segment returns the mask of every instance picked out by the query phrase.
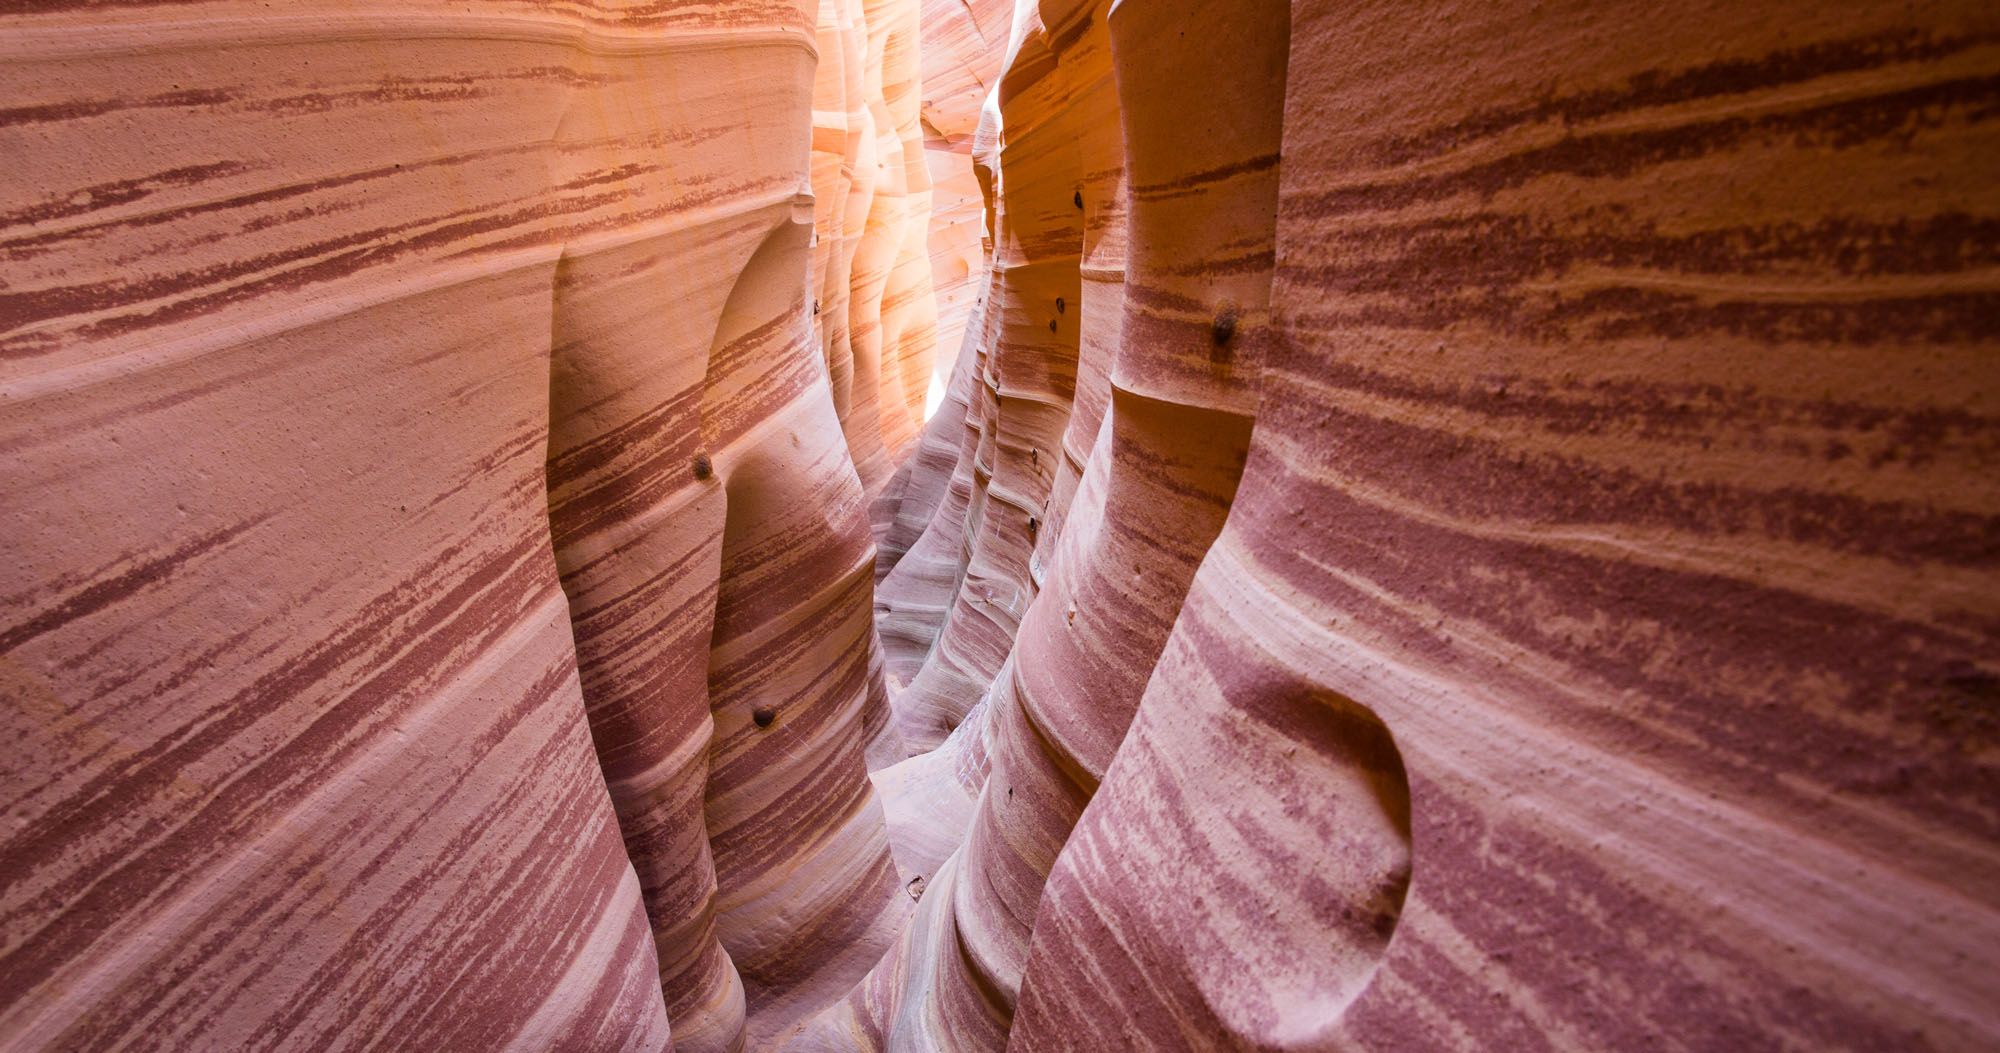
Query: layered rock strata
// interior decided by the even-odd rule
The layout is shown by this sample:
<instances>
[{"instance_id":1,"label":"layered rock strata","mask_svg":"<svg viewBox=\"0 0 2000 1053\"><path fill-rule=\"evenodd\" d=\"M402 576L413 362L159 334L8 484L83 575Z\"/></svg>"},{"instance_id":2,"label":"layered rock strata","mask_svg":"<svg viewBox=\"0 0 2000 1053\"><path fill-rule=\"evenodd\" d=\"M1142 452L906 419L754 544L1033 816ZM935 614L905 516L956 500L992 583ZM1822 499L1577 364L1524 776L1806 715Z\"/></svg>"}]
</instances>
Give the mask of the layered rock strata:
<instances>
[{"instance_id":1,"label":"layered rock strata","mask_svg":"<svg viewBox=\"0 0 2000 1053\"><path fill-rule=\"evenodd\" d=\"M884 785L899 851L940 862L910 937L817 1038L819 1048L1746 1048L1979 1048L1999 1029L1983 976L1995 925L1993 679L1992 496L1996 397L1990 107L1995 23L1972 7L1885 11L1717 7L1653 15L1509 6L1415 18L1407 8L1190 4L1019 10L993 181L1001 223L1050 177L1034 136L1092 95L1095 37L1111 39L1129 234L1107 416L1073 497L1052 481L1047 528L973 554L914 686L969 666L952 633L998 580L1038 586L1007 651L976 651L994 679L898 697L899 719L945 746ZM1121 522L1119 491L1195 465L1252 418L1242 470L1216 460L1207 485L1142 498ZM979 419L991 490L1018 464L1003 391ZM1015 279L1003 248L993 283L1001 325L1048 294ZM1071 416L1089 419L1093 347L1080 343ZM1150 432L1137 411L1147 410L1223 414ZM1021 352L1002 335L985 348L1001 377ZM1006 528L991 493L966 533ZM1079 154L1112 137L1101 120L1071 138ZM899 806L905 783L943 804ZM897 567L877 602L900 610Z\"/></svg>"},{"instance_id":2,"label":"layered rock strata","mask_svg":"<svg viewBox=\"0 0 2000 1053\"><path fill-rule=\"evenodd\" d=\"M897 934L907 907L866 761L898 758L871 624L873 560L859 460L882 476L919 422L931 344L912 4L741 7L342 4L290 11L217 3L16 7L0 27L5 213L0 487L9 516L4 594L8 825L0 855L0 1036L17 1048L353 1046L610 1049L756 1049L856 983Z\"/></svg>"},{"instance_id":3,"label":"layered rock strata","mask_svg":"<svg viewBox=\"0 0 2000 1053\"><path fill-rule=\"evenodd\" d=\"M0 134L28 166L5 190L0 489L11 516L0 660L14 729L0 886L0 1037L20 1048L307 1046L758 1049L1982 1049L2000 1038L1992 981L2000 939L2000 605L1998 184L2000 23L1980 5L1389 5L828 0L808 6L351 6L294 15L225 2L7 14Z\"/></svg>"}]
</instances>

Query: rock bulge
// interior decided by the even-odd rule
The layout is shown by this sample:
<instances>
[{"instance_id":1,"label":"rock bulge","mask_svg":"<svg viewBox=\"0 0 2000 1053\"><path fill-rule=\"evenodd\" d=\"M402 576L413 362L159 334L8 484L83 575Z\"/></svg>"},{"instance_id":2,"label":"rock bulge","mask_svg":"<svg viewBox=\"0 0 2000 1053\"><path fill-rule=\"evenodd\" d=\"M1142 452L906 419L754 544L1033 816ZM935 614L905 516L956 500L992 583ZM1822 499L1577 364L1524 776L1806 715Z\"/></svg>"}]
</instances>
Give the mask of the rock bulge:
<instances>
[{"instance_id":1,"label":"rock bulge","mask_svg":"<svg viewBox=\"0 0 2000 1053\"><path fill-rule=\"evenodd\" d=\"M1992 981L2000 939L2000 557L2000 237L2000 22L1980 4L1332 4L1314 0L824 0L816 4L362 0L305 5L43 1L0 13L0 513L0 1047L11 1049L1107 1050L1118 1049L1985 1049L2000 1035Z\"/></svg>"}]
</instances>

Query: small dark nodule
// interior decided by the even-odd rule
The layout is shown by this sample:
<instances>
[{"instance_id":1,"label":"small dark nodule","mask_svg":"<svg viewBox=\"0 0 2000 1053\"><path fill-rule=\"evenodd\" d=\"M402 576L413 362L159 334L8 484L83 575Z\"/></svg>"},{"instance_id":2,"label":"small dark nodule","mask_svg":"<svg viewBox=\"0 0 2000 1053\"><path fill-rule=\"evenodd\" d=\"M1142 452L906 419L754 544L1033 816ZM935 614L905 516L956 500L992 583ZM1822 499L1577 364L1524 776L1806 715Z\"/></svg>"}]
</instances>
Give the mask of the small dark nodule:
<instances>
[{"instance_id":1,"label":"small dark nodule","mask_svg":"<svg viewBox=\"0 0 2000 1053\"><path fill-rule=\"evenodd\" d=\"M1066 302L1064 298L1058 297L1055 301L1056 309L1059 315L1066 312Z\"/></svg>"},{"instance_id":2,"label":"small dark nodule","mask_svg":"<svg viewBox=\"0 0 2000 1053\"><path fill-rule=\"evenodd\" d=\"M816 316L820 313L821 307L819 300L815 299L812 305L812 313Z\"/></svg>"},{"instance_id":3,"label":"small dark nodule","mask_svg":"<svg viewBox=\"0 0 2000 1053\"><path fill-rule=\"evenodd\" d=\"M1226 305L1218 311L1211 325L1211 337L1214 344L1219 347L1228 344L1235 332L1237 321L1235 309Z\"/></svg>"},{"instance_id":4,"label":"small dark nodule","mask_svg":"<svg viewBox=\"0 0 2000 1053\"><path fill-rule=\"evenodd\" d=\"M1027 521L1027 531L1030 538L1032 539L1036 537L1038 532L1039 522L1037 518L1030 516Z\"/></svg>"},{"instance_id":5,"label":"small dark nodule","mask_svg":"<svg viewBox=\"0 0 2000 1053\"><path fill-rule=\"evenodd\" d=\"M713 476L713 467L710 458L705 454L698 454L694 459L692 469L696 480L707 480Z\"/></svg>"},{"instance_id":6,"label":"small dark nodule","mask_svg":"<svg viewBox=\"0 0 2000 1053\"><path fill-rule=\"evenodd\" d=\"M754 709L752 715L753 722L760 728L768 728L775 720L777 714L774 708L767 706L761 706Z\"/></svg>"},{"instance_id":7,"label":"small dark nodule","mask_svg":"<svg viewBox=\"0 0 2000 1053\"><path fill-rule=\"evenodd\" d=\"M1059 327L1056 320L1052 319L1049 323L1048 327L1051 332L1057 332Z\"/></svg>"},{"instance_id":8,"label":"small dark nodule","mask_svg":"<svg viewBox=\"0 0 2000 1053\"><path fill-rule=\"evenodd\" d=\"M1084 207L1083 197L1079 189L1074 195L1073 201L1076 208L1081 209Z\"/></svg>"}]
</instances>

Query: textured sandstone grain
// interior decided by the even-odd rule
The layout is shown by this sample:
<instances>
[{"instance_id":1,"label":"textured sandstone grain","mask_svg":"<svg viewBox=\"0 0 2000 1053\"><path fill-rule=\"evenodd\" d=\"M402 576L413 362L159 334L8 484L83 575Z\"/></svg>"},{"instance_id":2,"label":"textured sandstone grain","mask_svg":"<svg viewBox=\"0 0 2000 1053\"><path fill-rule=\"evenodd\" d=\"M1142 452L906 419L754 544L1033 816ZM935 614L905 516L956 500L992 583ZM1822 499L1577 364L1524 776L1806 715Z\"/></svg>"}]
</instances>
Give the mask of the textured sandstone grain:
<instances>
[{"instance_id":1,"label":"textured sandstone grain","mask_svg":"<svg viewBox=\"0 0 2000 1053\"><path fill-rule=\"evenodd\" d=\"M0 1048L824 1049L1987 1049L2000 1039L2000 557L2000 110L2000 20L1979 4L1417 5L1223 0L835 0L774 4L345 2L284 10L240 1L15 4L0 14L0 440L0 793Z\"/></svg>"},{"instance_id":2,"label":"textured sandstone grain","mask_svg":"<svg viewBox=\"0 0 2000 1053\"><path fill-rule=\"evenodd\" d=\"M1256 434L1228 525L1206 559L1129 735L1041 899L1013 1047L1067 1049L1126 1034L1219 1036L1228 1045L1364 1048L1978 1048L1996 1033L1989 962L1995 929L1993 725L1975 714L1994 659L1993 489L1964 483L1993 470L1996 293L1992 254L1994 22L1971 6L1911 12L1719 5L1650 14L1490 5L1446 19L1308 3L1293 7L1273 302L1281 332L1261 364Z\"/></svg>"},{"instance_id":3,"label":"textured sandstone grain","mask_svg":"<svg viewBox=\"0 0 2000 1053\"><path fill-rule=\"evenodd\" d=\"M371 1042L410 1048L665 1048L753 1047L848 988L878 956L906 911L863 755L890 731L872 632L867 506L827 384L835 332L807 308L816 290L846 312L848 263L880 242L921 271L921 200L892 172L893 231L841 226L809 279L816 199L803 195L816 83L813 15L786 5L678 9L352 4L274 13L260 4L12 10L0 32L5 143L4 481L9 517L4 671L10 732L0 1034L22 1047L238 1048ZM865 436L878 448L915 428L930 345L921 282L885 278L910 303L884 312L875 289L854 308L893 336L868 346ZM817 49L850 59L857 127L841 135L874 151L874 116L916 106L883 101L882 68L912 68L915 4L884 4L872 39L858 5L828 5Z\"/></svg>"},{"instance_id":4,"label":"textured sandstone grain","mask_svg":"<svg viewBox=\"0 0 2000 1053\"><path fill-rule=\"evenodd\" d=\"M934 871L904 943L802 1046L1056 1049L1207 1045L1271 1048L1982 1048L1997 1032L1989 962L1997 928L1991 683L1996 670L1992 493L1996 342L1993 21L1965 5L1891 11L1716 7L1666 15L1514 7L1414 18L1408 10L1194 4L1121 6L1099 21L1044 4L1019 9L995 130L993 333L965 355L995 397L968 400L966 506L926 530L962 553L955 599L937 603L940 557L911 546L877 596L885 643L927 652L896 704L910 742L941 747L879 777L899 857ZM1005 327L1040 308L1070 258L1047 189L1054 172L1120 178L1130 223L1121 274L1078 255L1083 307L1065 448L1109 392L1109 427L1050 470L1047 515L1008 540L995 497L1019 463L1000 377L1040 344ZM1246 471L1214 547L1156 495L1121 522L1118 500L1227 432L1179 423L1149 450L1134 394L1158 411L1185 404L1256 417ZM1124 143L1111 162L1063 162L1117 138L1097 119L1050 148L1037 135L1092 105L1091 40L1109 25ZM1109 354L1092 348L1107 302L1087 284L1110 273L1126 306ZM971 619L999 581L1013 594L1035 597L1019 620ZM1203 565L1184 606L1175 591L1175 535ZM1277 261L1271 317L1254 282Z\"/></svg>"}]
</instances>

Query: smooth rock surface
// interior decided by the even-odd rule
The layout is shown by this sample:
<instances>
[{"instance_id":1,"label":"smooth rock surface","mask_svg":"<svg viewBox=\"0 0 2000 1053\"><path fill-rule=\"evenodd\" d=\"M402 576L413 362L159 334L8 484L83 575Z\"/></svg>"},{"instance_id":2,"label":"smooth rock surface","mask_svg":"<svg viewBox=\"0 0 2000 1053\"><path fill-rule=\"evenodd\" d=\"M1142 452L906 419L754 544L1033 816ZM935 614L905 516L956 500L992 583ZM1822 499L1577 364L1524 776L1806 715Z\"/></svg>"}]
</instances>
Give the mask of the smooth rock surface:
<instances>
[{"instance_id":1,"label":"smooth rock surface","mask_svg":"<svg viewBox=\"0 0 2000 1053\"><path fill-rule=\"evenodd\" d=\"M0 21L6 147L0 491L5 493L6 843L0 854L0 1037L16 1047L666 1048L753 1049L852 986L886 947L907 911L866 767L871 748L897 758L873 635L867 497L848 445L882 463L919 422L930 351L922 181L907 185L903 161L856 193L815 164L817 98L833 92L839 150L898 158L914 129L915 3L764 6L341 4L274 12L262 4L26 6ZM845 433L829 384L861 374L862 383Z\"/></svg>"},{"instance_id":2,"label":"smooth rock surface","mask_svg":"<svg viewBox=\"0 0 2000 1053\"><path fill-rule=\"evenodd\" d=\"M0 1048L822 1049L1985 1050L2000 1038L2000 320L2000 20L1982 4L1333 4L1317 0L819 0L815 3L144 3L14 5L0 16L0 460L0 722Z\"/></svg>"},{"instance_id":3,"label":"smooth rock surface","mask_svg":"<svg viewBox=\"0 0 2000 1053\"><path fill-rule=\"evenodd\" d=\"M949 559L916 543L884 580L877 604L894 671L902 640L928 648L896 707L910 744L943 743L883 785L898 854L934 869L906 940L802 1045L814 1048L1984 1048L1995 1039L1996 836L1994 493L2000 299L1993 268L1995 23L1968 5L1885 10L1720 6L1650 15L1518 5L1417 16L1407 8L1185 3L1078 12L1042 4L1018 8L993 153L998 242L986 340L973 349L969 483L962 523L930 522L962 555L953 600L936 602ZM1063 350L1024 327L1071 268L1119 292L1083 299L1073 385L1041 390L1038 407L1069 401L1066 450L1086 421L1084 452L1050 469L1047 519L1008 537L1009 505L1054 424L1010 421L1007 384ZM1194 406L1254 419L1241 479L1171 491L1228 512L1219 534L1150 494L1121 522L1119 498L1225 444L1230 416L1148 430L1137 395L1156 413ZM1121 257L1101 256L1054 221L1057 174L1112 177L1129 224ZM1095 104L1094 47L1108 25L1119 122L1065 123ZM985 613L995 588L1033 599L1016 620ZM1093 347L1106 305L1123 303L1109 352ZM1111 140L1113 163L1077 160Z\"/></svg>"}]
</instances>

